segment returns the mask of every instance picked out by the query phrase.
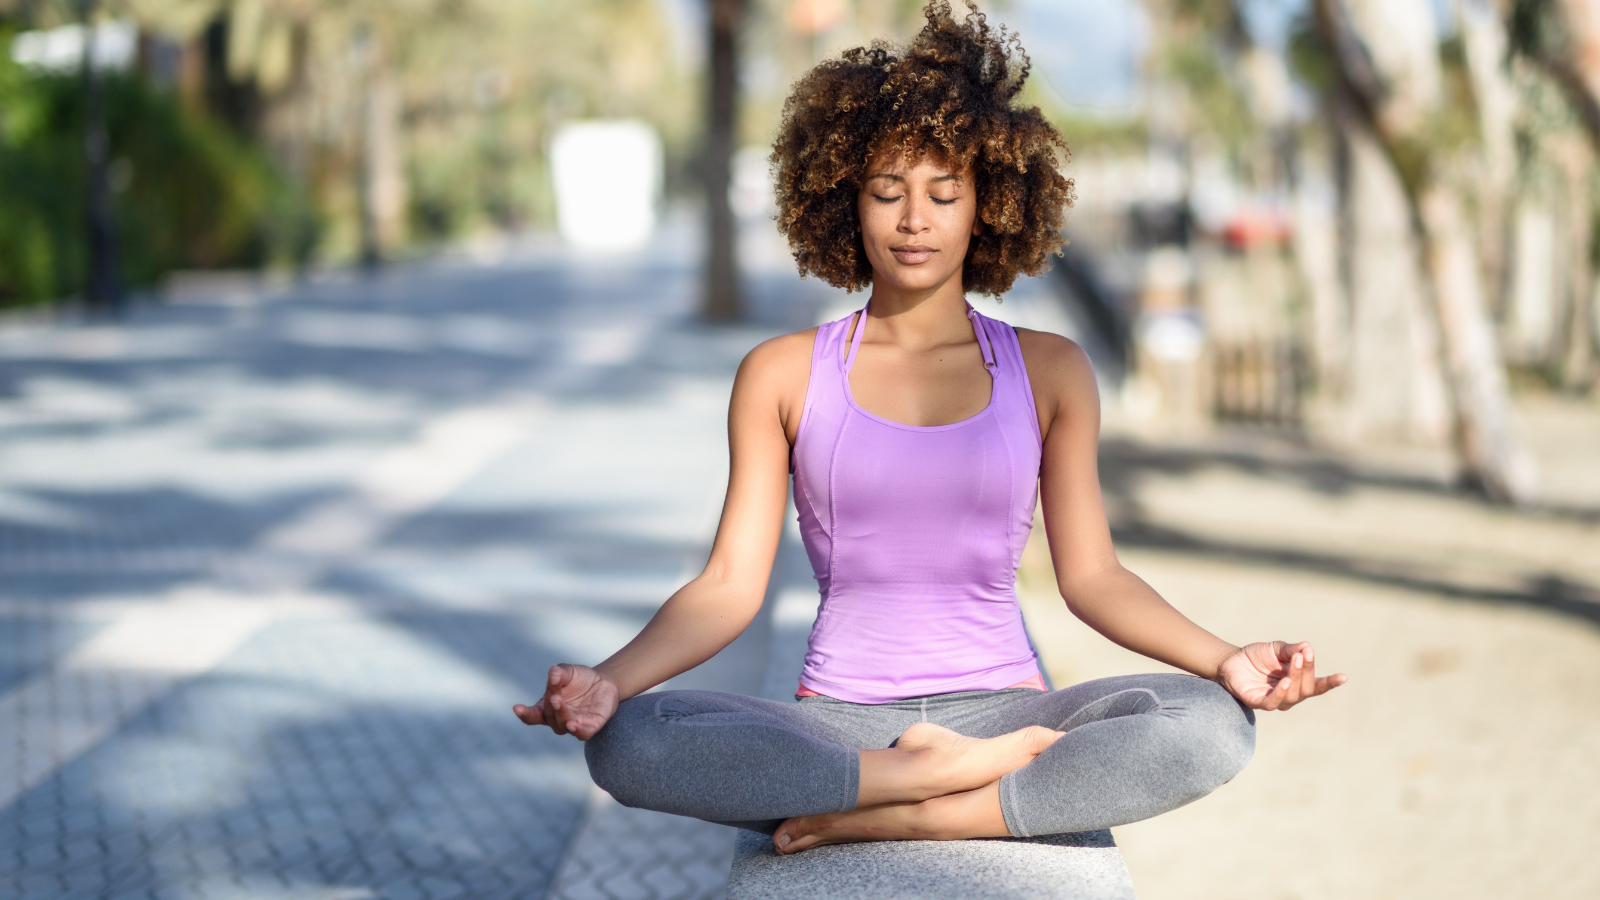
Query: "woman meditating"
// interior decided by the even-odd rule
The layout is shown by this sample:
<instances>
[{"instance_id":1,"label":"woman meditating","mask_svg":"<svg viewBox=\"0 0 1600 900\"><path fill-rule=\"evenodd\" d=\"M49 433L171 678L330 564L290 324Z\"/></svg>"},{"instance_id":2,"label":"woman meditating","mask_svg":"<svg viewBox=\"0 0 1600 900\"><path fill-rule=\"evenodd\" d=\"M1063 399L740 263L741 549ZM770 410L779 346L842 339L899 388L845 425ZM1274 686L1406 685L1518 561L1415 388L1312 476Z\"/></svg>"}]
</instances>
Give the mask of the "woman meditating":
<instances>
[{"instance_id":1,"label":"woman meditating","mask_svg":"<svg viewBox=\"0 0 1600 900\"><path fill-rule=\"evenodd\" d=\"M1275 642L1233 646L1192 623L1116 559L1096 477L1099 401L1092 367L1080 348L1062 336L1013 328L972 310L965 293L1002 295L1020 273L1040 274L1060 245L1059 227L1073 187L1057 170L1067 145L1036 109L1013 106L1029 66L1014 37L990 29L976 9L961 22L938 0L926 7L927 25L905 50L875 43L816 66L789 96L774 152L780 223L802 272L869 296L861 312L756 346L740 365L730 401L730 478L720 525L705 571L671 596L637 637L599 666L556 665L540 702L513 708L520 720L583 739L593 780L622 803L768 832L782 854L834 842L1042 835L1104 828L1149 818L1197 799L1232 778L1253 755L1255 710L1285 709L1345 682L1344 675L1316 678L1311 645ZM794 704L712 691L642 692L709 659L746 629L763 601L781 531L791 473L800 528L822 597ZM1070 611L1111 641L1187 672L1108 678L1046 691L1013 588L1032 520L1039 500L1058 584Z\"/></svg>"}]
</instances>

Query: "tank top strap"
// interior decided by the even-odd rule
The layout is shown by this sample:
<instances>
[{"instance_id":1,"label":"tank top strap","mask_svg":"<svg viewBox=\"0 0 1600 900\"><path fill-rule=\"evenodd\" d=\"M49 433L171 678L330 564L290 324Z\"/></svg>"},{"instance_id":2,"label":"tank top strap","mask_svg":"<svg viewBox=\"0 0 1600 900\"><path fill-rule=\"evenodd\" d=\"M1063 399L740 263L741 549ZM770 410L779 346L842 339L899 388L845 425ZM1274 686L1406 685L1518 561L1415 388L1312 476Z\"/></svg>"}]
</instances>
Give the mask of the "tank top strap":
<instances>
[{"instance_id":1,"label":"tank top strap","mask_svg":"<svg viewBox=\"0 0 1600 900\"><path fill-rule=\"evenodd\" d=\"M820 325L815 336L807 394L802 413L802 426L809 410L817 403L833 398L847 370L841 364L842 344L848 332L851 320L855 313L848 316Z\"/></svg>"},{"instance_id":2,"label":"tank top strap","mask_svg":"<svg viewBox=\"0 0 1600 900\"><path fill-rule=\"evenodd\" d=\"M850 332L850 322L855 322L848 353L842 365L842 371L846 378L852 369L861 345L867 320L867 315L871 300L857 313L853 313L839 321L843 328L842 334Z\"/></svg>"},{"instance_id":3,"label":"tank top strap","mask_svg":"<svg viewBox=\"0 0 1600 900\"><path fill-rule=\"evenodd\" d=\"M984 317L968 303L967 308L967 315L973 326L975 336L979 343L985 367L992 372L997 368L997 360L994 350L993 336L989 332L985 323L986 317Z\"/></svg>"},{"instance_id":4,"label":"tank top strap","mask_svg":"<svg viewBox=\"0 0 1600 900\"><path fill-rule=\"evenodd\" d=\"M977 330L987 338L995 361L990 370L994 380L994 389L1008 418L1026 419L1028 423L1024 430L1042 444L1036 405L1017 333L1010 324L983 315L974 310L970 315L976 316L975 323L982 323Z\"/></svg>"}]
</instances>

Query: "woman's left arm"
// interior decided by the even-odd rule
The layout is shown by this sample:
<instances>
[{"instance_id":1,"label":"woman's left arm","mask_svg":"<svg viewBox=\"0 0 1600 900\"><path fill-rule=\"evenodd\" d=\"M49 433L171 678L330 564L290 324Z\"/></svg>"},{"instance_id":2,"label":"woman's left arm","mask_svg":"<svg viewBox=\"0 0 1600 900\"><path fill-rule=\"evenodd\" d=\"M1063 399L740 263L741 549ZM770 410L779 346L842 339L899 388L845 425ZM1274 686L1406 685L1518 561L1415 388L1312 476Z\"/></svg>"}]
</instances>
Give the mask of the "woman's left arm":
<instances>
[{"instance_id":1,"label":"woman's left arm","mask_svg":"<svg viewBox=\"0 0 1600 900\"><path fill-rule=\"evenodd\" d=\"M1309 643L1266 642L1237 647L1211 634L1175 609L1144 581L1122 566L1113 547L1098 478L1099 394L1088 357L1074 342L1055 335L1018 329L1038 411L1043 442L1040 494L1044 523L1060 593L1071 611L1094 630L1121 646L1202 677L1216 680L1247 705L1264 710L1285 709L1346 682L1343 674L1317 678L1314 673L1314 652Z\"/></svg>"}]
</instances>

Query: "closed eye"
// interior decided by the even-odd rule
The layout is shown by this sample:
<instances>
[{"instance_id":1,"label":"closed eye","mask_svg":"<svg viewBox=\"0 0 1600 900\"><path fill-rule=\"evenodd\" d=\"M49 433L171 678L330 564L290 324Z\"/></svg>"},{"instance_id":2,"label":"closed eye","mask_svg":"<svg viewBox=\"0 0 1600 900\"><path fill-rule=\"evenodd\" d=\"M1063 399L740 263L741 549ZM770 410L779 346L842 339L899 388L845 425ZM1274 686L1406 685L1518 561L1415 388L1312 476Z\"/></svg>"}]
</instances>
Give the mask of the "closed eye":
<instances>
[{"instance_id":1,"label":"closed eye","mask_svg":"<svg viewBox=\"0 0 1600 900\"><path fill-rule=\"evenodd\" d=\"M891 203L903 198L900 196L885 196L873 194L875 201L882 203ZM934 197L929 197L933 202L940 205L950 205L956 202L958 198L943 199Z\"/></svg>"}]
</instances>

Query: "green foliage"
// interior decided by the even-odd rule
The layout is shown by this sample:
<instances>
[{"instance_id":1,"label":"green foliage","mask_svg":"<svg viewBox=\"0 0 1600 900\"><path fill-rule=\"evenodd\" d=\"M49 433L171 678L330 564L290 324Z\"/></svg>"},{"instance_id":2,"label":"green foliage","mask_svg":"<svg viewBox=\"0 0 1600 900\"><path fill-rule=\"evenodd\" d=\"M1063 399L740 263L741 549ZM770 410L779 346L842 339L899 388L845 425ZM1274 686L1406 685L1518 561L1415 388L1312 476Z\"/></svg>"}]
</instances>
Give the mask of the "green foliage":
<instances>
[{"instance_id":1,"label":"green foliage","mask_svg":"<svg viewBox=\"0 0 1600 900\"><path fill-rule=\"evenodd\" d=\"M1050 120L1067 139L1070 147L1092 147L1101 152L1142 152L1149 144L1148 126L1141 118L1109 118L1079 115L1064 112L1053 114L1047 110Z\"/></svg>"},{"instance_id":2,"label":"green foliage","mask_svg":"<svg viewBox=\"0 0 1600 900\"><path fill-rule=\"evenodd\" d=\"M1175 82L1185 86L1202 129L1236 150L1239 143L1254 132L1254 122L1242 90L1225 65L1227 57L1208 41L1192 40L1171 45L1166 61L1166 70Z\"/></svg>"},{"instance_id":3,"label":"green foliage","mask_svg":"<svg viewBox=\"0 0 1600 900\"><path fill-rule=\"evenodd\" d=\"M1564 40L1558 18L1551 10L1552 0L1512 0L1508 24L1508 43L1512 53L1535 58L1558 51Z\"/></svg>"},{"instance_id":4,"label":"green foliage","mask_svg":"<svg viewBox=\"0 0 1600 900\"><path fill-rule=\"evenodd\" d=\"M185 113L177 99L137 78L110 76L104 81L119 256L123 277L130 286L150 284L174 268L303 263L316 240L317 222L302 194L279 177L261 152L217 124ZM0 56L0 306L58 298L80 290L84 280L86 171L83 136L84 94L79 77L31 74ZM9 35L0 34L0 45L9 44Z\"/></svg>"},{"instance_id":5,"label":"green foliage","mask_svg":"<svg viewBox=\"0 0 1600 900\"><path fill-rule=\"evenodd\" d=\"M1324 94L1332 88L1336 78L1334 61L1329 57L1329 51L1318 32L1313 15L1308 13L1295 17L1291 26L1286 54L1288 67L1294 77L1319 95Z\"/></svg>"}]
</instances>

